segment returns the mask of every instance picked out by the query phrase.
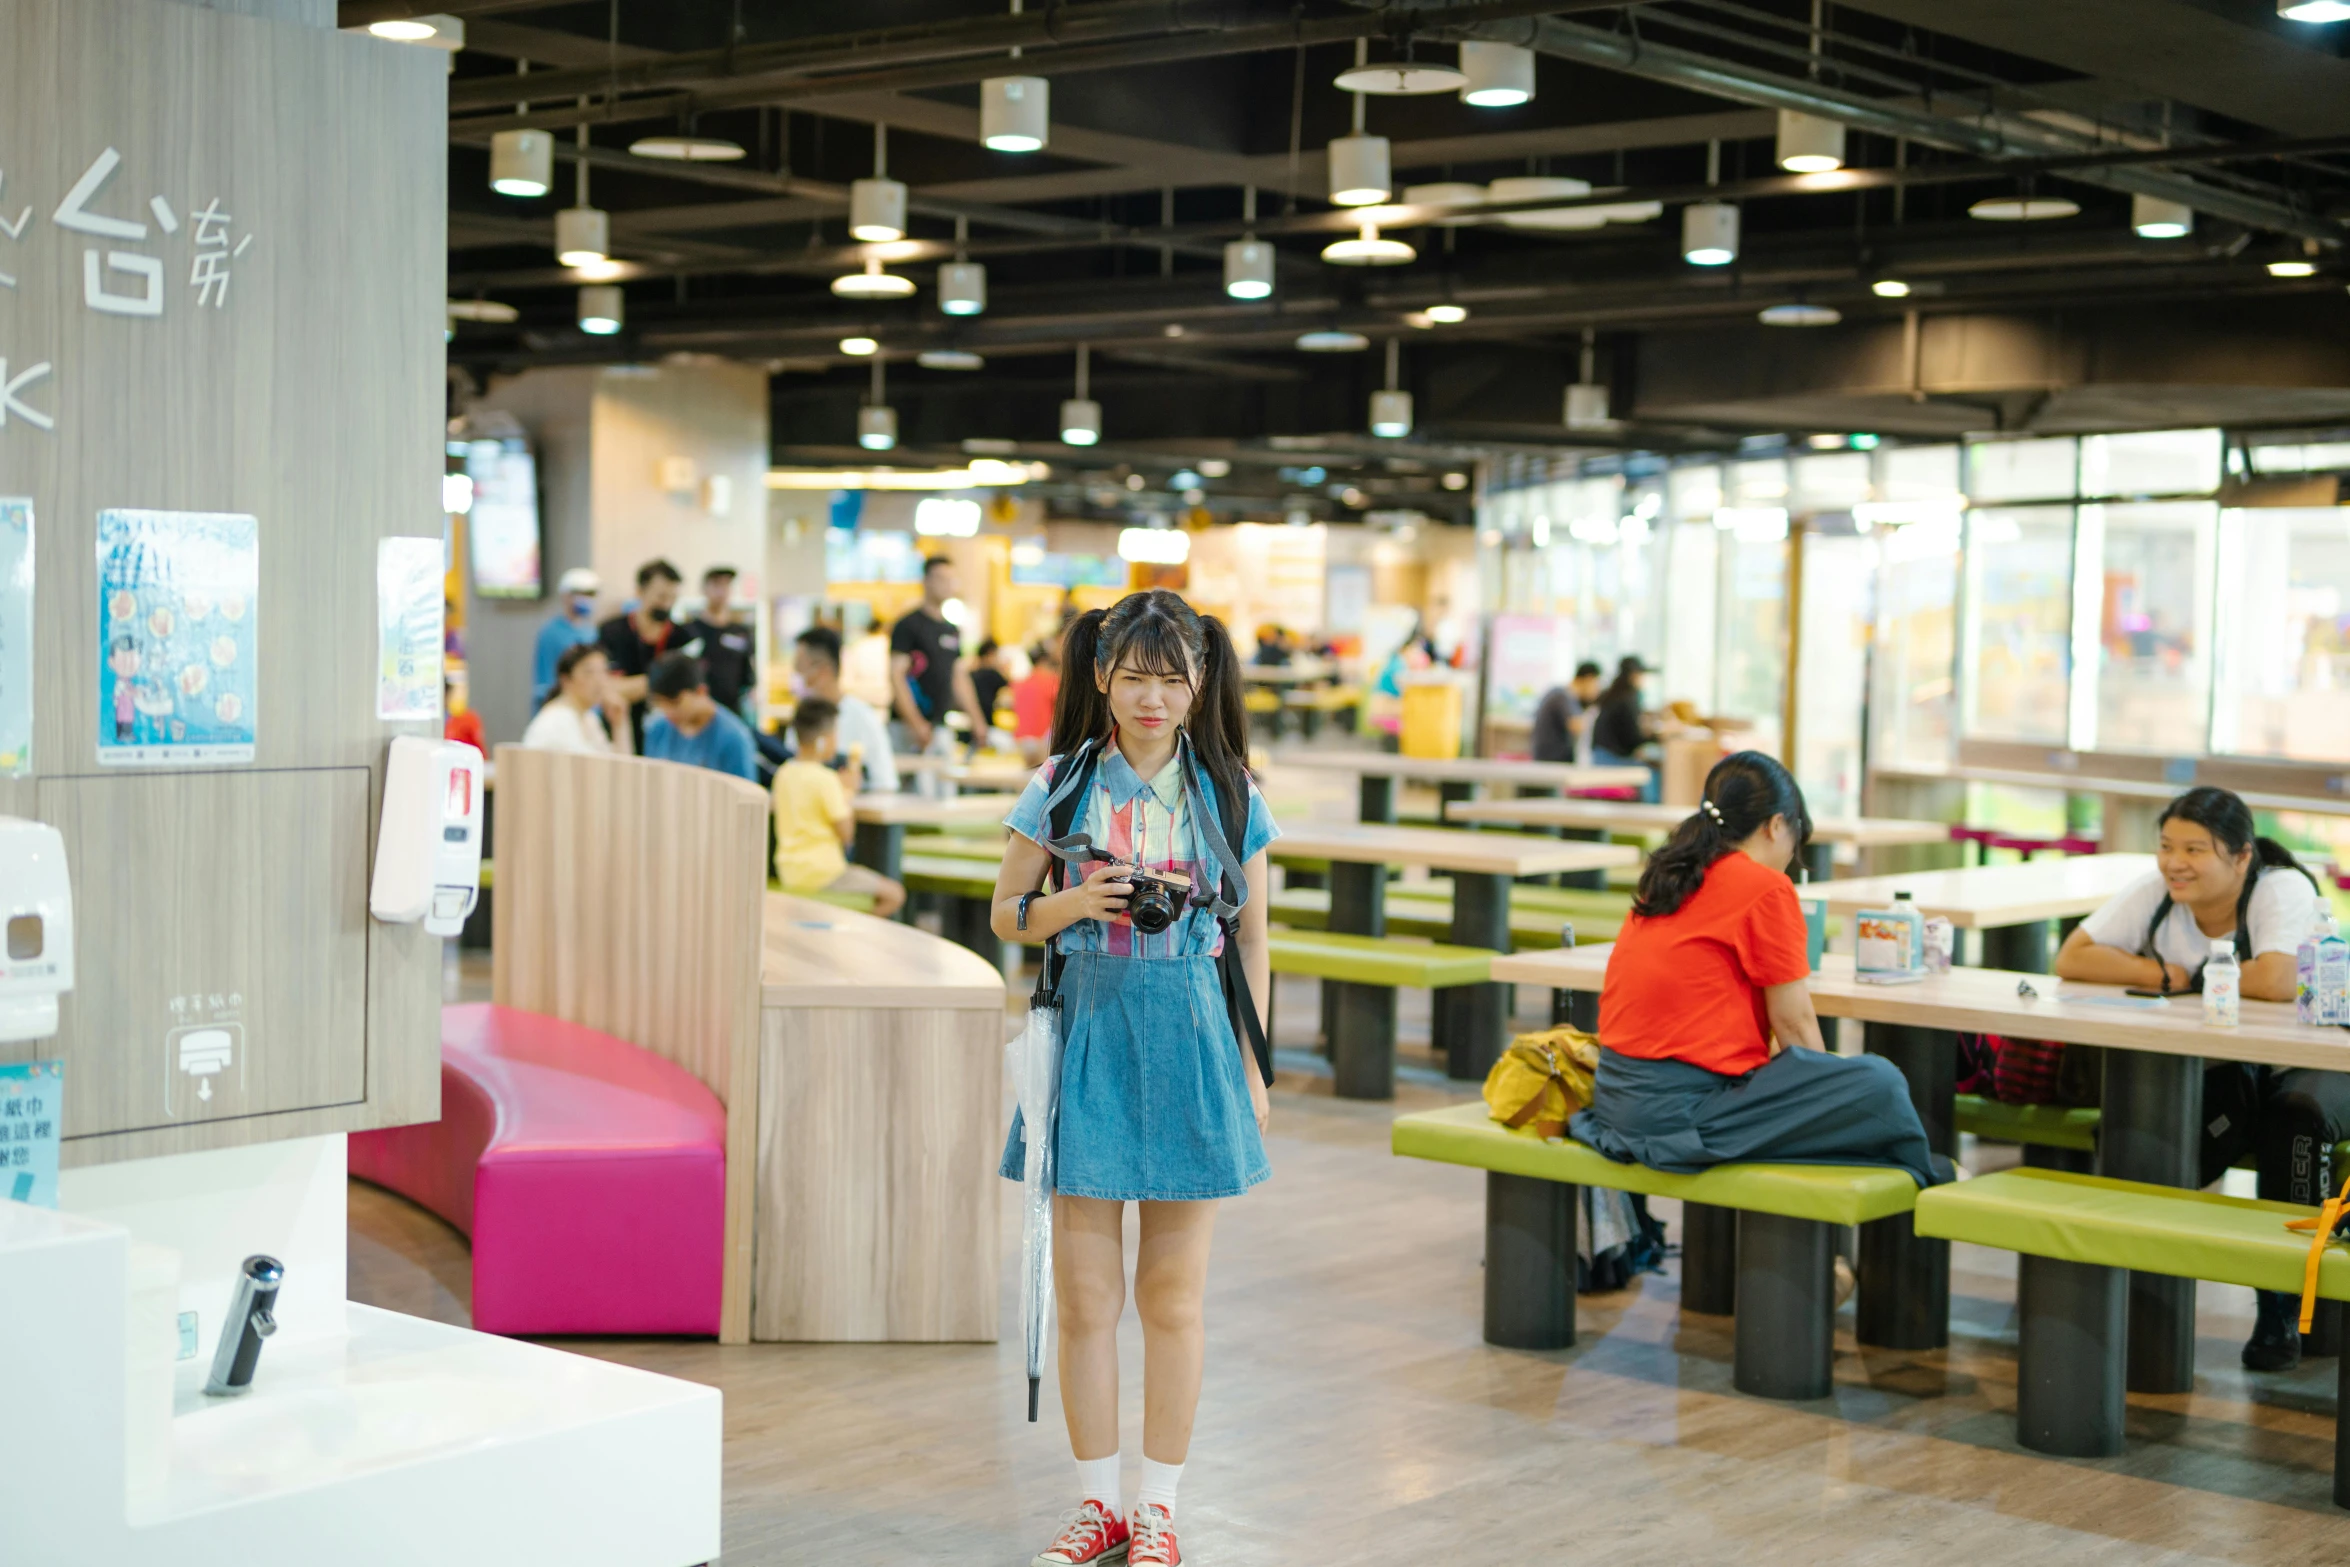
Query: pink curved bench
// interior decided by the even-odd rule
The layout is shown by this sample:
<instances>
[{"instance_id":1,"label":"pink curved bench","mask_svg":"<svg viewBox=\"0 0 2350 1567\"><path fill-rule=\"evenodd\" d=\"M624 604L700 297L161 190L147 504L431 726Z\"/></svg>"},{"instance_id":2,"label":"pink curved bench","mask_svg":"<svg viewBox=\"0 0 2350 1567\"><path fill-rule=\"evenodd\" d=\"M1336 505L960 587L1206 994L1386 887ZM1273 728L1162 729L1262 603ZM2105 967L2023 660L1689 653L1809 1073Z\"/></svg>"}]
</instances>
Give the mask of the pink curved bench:
<instances>
[{"instance_id":1,"label":"pink curved bench","mask_svg":"<svg viewBox=\"0 0 2350 1567\"><path fill-rule=\"evenodd\" d=\"M581 1026L492 1004L469 1004L443 1009L443 1110L439 1122L353 1134L349 1140L350 1172L419 1202L472 1236L472 1317L477 1330L509 1335L715 1335L719 1331L723 1248L725 1111L709 1088L681 1067L633 1044Z\"/></svg>"}]
</instances>

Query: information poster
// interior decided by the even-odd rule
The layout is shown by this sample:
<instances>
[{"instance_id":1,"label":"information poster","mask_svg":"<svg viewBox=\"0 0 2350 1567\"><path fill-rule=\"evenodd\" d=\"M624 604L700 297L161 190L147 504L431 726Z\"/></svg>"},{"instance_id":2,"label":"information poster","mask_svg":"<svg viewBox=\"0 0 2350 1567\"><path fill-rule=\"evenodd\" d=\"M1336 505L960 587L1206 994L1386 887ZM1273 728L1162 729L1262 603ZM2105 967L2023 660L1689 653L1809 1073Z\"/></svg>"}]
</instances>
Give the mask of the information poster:
<instances>
[{"instance_id":1,"label":"information poster","mask_svg":"<svg viewBox=\"0 0 2350 1567\"><path fill-rule=\"evenodd\" d=\"M389 537L379 542L378 567L379 661L378 680L378 717L389 720L437 720L441 717L444 619L445 546L439 538Z\"/></svg>"},{"instance_id":2,"label":"information poster","mask_svg":"<svg viewBox=\"0 0 2350 1567\"><path fill-rule=\"evenodd\" d=\"M62 1060L49 1060L0 1066L0 1198L51 1208L57 1207L59 1158L62 1127Z\"/></svg>"},{"instance_id":3,"label":"information poster","mask_svg":"<svg viewBox=\"0 0 2350 1567\"><path fill-rule=\"evenodd\" d=\"M97 761L104 766L200 766L248 763L254 759L257 711L258 544L256 519L249 515L108 509L99 514L97 542L99 618L98 642Z\"/></svg>"},{"instance_id":4,"label":"information poster","mask_svg":"<svg viewBox=\"0 0 2350 1567\"><path fill-rule=\"evenodd\" d=\"M32 769L34 549L32 502L27 498L0 498L0 777L27 776Z\"/></svg>"}]
</instances>

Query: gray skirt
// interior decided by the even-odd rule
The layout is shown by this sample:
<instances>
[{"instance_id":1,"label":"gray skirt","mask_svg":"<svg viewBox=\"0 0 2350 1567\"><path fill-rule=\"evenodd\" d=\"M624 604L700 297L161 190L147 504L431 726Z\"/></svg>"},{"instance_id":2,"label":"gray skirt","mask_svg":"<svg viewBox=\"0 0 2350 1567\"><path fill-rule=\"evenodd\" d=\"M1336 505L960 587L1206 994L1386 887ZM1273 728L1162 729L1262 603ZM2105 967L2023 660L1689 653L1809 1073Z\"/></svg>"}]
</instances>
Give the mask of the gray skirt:
<instances>
[{"instance_id":1,"label":"gray skirt","mask_svg":"<svg viewBox=\"0 0 2350 1567\"><path fill-rule=\"evenodd\" d=\"M1891 1062L1878 1056L1840 1056L1791 1047L1745 1076L1727 1076L1678 1060L1633 1058L1602 1049L1591 1106L1572 1118L1569 1135L1612 1159L1674 1173L1695 1173L1719 1164L1739 1162L1884 1165L1905 1169L1923 1188L1951 1179L1946 1160L1938 1166L1902 1075Z\"/></svg>"}]
</instances>

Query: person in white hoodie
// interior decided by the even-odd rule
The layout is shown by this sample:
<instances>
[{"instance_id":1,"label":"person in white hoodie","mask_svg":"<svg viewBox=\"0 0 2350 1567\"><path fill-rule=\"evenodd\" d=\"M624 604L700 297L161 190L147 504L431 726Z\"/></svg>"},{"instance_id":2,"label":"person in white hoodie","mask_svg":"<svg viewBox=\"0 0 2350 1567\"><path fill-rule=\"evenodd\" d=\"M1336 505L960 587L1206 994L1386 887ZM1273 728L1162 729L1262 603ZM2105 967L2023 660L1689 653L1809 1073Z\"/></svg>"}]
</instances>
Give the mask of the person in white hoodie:
<instances>
[{"instance_id":1,"label":"person in white hoodie","mask_svg":"<svg viewBox=\"0 0 2350 1567\"><path fill-rule=\"evenodd\" d=\"M566 648L557 660L555 692L532 719L520 740L522 747L602 755L615 754L605 712L617 701L606 656L599 645L588 643Z\"/></svg>"}]
</instances>

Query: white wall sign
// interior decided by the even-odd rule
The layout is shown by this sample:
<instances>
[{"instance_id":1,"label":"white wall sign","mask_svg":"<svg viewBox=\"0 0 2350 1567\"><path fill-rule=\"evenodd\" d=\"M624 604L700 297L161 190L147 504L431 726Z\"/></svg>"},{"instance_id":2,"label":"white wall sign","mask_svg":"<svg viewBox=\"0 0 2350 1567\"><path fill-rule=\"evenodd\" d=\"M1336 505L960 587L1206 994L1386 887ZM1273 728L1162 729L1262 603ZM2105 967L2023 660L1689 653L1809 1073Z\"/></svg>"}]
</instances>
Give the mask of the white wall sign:
<instances>
[{"instance_id":1,"label":"white wall sign","mask_svg":"<svg viewBox=\"0 0 2350 1567\"><path fill-rule=\"evenodd\" d=\"M380 540L377 571L379 632L378 717L389 720L439 720L442 715L442 691L446 550L439 538L389 537Z\"/></svg>"}]
</instances>

